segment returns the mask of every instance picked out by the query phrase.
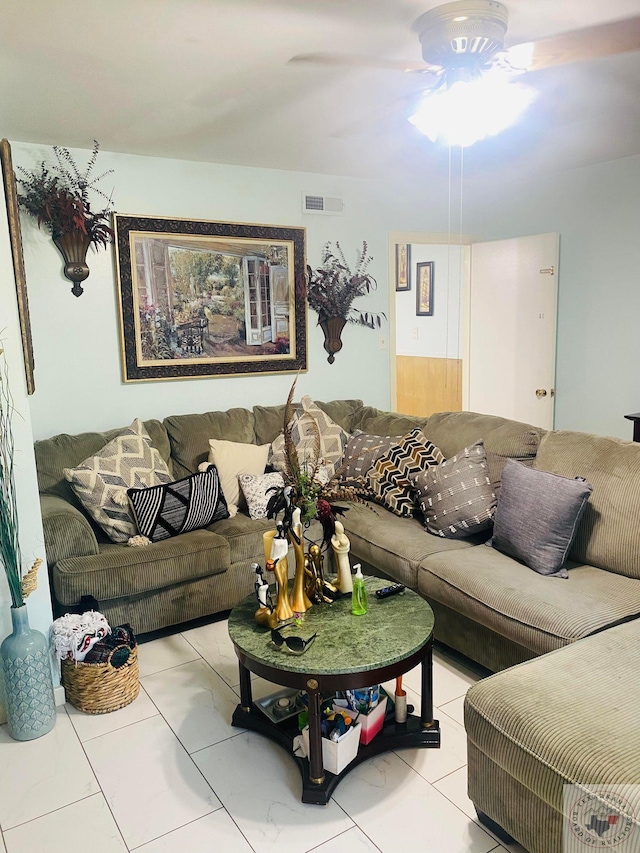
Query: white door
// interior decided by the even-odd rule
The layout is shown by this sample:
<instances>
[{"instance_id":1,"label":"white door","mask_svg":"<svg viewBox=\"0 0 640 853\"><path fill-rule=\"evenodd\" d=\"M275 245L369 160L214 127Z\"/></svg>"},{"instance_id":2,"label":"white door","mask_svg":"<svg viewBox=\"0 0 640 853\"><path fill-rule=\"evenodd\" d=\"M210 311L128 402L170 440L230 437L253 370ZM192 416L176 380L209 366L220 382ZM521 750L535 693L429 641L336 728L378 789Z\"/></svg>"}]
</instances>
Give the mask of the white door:
<instances>
[{"instance_id":1,"label":"white door","mask_svg":"<svg viewBox=\"0 0 640 853\"><path fill-rule=\"evenodd\" d=\"M528 237L473 244L471 248L471 280L469 314L469 410L511 418L552 430L554 417L556 331L559 234L545 234Z\"/></svg>"},{"instance_id":2,"label":"white door","mask_svg":"<svg viewBox=\"0 0 640 853\"><path fill-rule=\"evenodd\" d=\"M245 294L245 310L246 344L251 345L258 345L272 340L272 314L269 279L269 269L265 259L258 257L243 257L244 288Z\"/></svg>"}]
</instances>

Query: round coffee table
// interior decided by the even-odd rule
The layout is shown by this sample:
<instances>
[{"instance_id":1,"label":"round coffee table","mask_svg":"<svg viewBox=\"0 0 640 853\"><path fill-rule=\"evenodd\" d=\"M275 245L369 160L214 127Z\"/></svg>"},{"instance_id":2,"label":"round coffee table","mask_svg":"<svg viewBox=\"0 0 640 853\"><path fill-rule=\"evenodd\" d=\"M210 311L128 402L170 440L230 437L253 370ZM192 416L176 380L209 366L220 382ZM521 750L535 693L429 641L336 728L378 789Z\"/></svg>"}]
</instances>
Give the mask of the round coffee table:
<instances>
[{"instance_id":1,"label":"round coffee table","mask_svg":"<svg viewBox=\"0 0 640 853\"><path fill-rule=\"evenodd\" d=\"M305 613L300 628L287 627L284 636L298 635L306 640L316 632L316 639L301 656L272 645L270 631L256 624L253 615L257 607L255 595L248 596L229 615L229 634L239 660L241 700L233 715L232 724L259 732L284 747L298 761L303 783L302 802L326 804L339 781L356 765L367 758L388 750L406 747L440 747L439 722L433 719L432 688L432 642L434 615L427 602L411 590L380 601L373 593L390 582L368 576L365 581L369 600L368 614L352 616L350 596L330 604L315 606ZM372 686L397 677L418 664L422 665L421 716L408 715L406 723L397 724L390 713L382 731L367 745L361 744L356 757L338 776L323 770L320 714L323 694ZM292 740L298 732L295 718L276 724L252 701L250 672L279 685L306 691L309 698L309 758L304 760L293 755Z\"/></svg>"}]
</instances>

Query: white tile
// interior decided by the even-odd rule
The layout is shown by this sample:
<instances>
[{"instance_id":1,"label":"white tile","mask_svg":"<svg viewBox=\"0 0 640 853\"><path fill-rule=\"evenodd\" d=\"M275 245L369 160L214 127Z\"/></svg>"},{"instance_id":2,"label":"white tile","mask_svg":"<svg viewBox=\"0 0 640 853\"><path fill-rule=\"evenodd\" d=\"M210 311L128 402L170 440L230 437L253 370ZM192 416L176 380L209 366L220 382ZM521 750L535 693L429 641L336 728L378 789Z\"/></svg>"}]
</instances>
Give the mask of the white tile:
<instances>
[{"instance_id":1,"label":"white tile","mask_svg":"<svg viewBox=\"0 0 640 853\"><path fill-rule=\"evenodd\" d=\"M467 760L467 745L465 729L446 716L440 714L441 745L439 749L427 748L404 749L396 753L428 782L434 782L458 769L466 766ZM408 690L407 695L410 702L412 698L412 691Z\"/></svg>"},{"instance_id":2,"label":"white tile","mask_svg":"<svg viewBox=\"0 0 640 853\"><path fill-rule=\"evenodd\" d=\"M486 853L495 847L495 840L468 818L395 754L388 753L367 761L355 768L335 790L334 799L383 853L405 853L418 850L424 853Z\"/></svg>"},{"instance_id":3,"label":"white tile","mask_svg":"<svg viewBox=\"0 0 640 853\"><path fill-rule=\"evenodd\" d=\"M454 720L460 725L464 727L464 715L463 711L464 707L464 695L439 706L439 710Z\"/></svg>"},{"instance_id":4,"label":"white tile","mask_svg":"<svg viewBox=\"0 0 640 853\"><path fill-rule=\"evenodd\" d=\"M239 676L238 659L228 633L228 624L227 619L207 625L186 631L182 635L193 647L230 686L239 685Z\"/></svg>"},{"instance_id":5,"label":"white tile","mask_svg":"<svg viewBox=\"0 0 640 853\"><path fill-rule=\"evenodd\" d=\"M257 853L303 853L343 832L352 826L352 822L333 801L323 807L301 803L301 777L295 762L278 746L257 734L246 732L194 754L193 758L239 828Z\"/></svg>"},{"instance_id":6,"label":"white tile","mask_svg":"<svg viewBox=\"0 0 640 853\"><path fill-rule=\"evenodd\" d=\"M465 766L440 779L434 783L434 787L442 793L463 812L475 821L477 817L473 803L467 795L467 768Z\"/></svg>"},{"instance_id":7,"label":"white tile","mask_svg":"<svg viewBox=\"0 0 640 853\"><path fill-rule=\"evenodd\" d=\"M104 714L88 714L78 710L67 703L66 708L72 724L79 738L83 742L158 714L158 710L141 687L138 697L130 704L116 711Z\"/></svg>"},{"instance_id":8,"label":"white tile","mask_svg":"<svg viewBox=\"0 0 640 853\"><path fill-rule=\"evenodd\" d=\"M148 643L141 643L138 647L138 653L139 673L141 678L166 669L197 659L199 655L191 645L178 633L170 636L155 640Z\"/></svg>"},{"instance_id":9,"label":"white tile","mask_svg":"<svg viewBox=\"0 0 640 853\"><path fill-rule=\"evenodd\" d=\"M97 794L12 829L6 832L7 853L69 853L86 853L91 838L91 846L103 853L127 853L127 849L102 794Z\"/></svg>"},{"instance_id":10,"label":"white tile","mask_svg":"<svg viewBox=\"0 0 640 853\"><path fill-rule=\"evenodd\" d=\"M346 850L349 853L379 853L379 848L373 844L361 830L357 827L353 827L340 835L312 849L311 853L345 853Z\"/></svg>"},{"instance_id":11,"label":"white tile","mask_svg":"<svg viewBox=\"0 0 640 853\"><path fill-rule=\"evenodd\" d=\"M242 729L231 727L231 718L238 702L236 694L208 664L200 659L144 678L142 683L151 698L188 752L193 752L238 734Z\"/></svg>"},{"instance_id":12,"label":"white tile","mask_svg":"<svg viewBox=\"0 0 640 853\"><path fill-rule=\"evenodd\" d=\"M89 764L65 710L62 706L57 712L56 724L51 732L35 740L24 742L16 742L10 736L5 725L0 728L0 827L5 830L99 792L99 787Z\"/></svg>"},{"instance_id":13,"label":"white tile","mask_svg":"<svg viewBox=\"0 0 640 853\"><path fill-rule=\"evenodd\" d=\"M215 812L135 849L135 853L212 853L212 851L221 851L221 853L252 853L252 849L240 831L224 809L220 809Z\"/></svg>"},{"instance_id":14,"label":"white tile","mask_svg":"<svg viewBox=\"0 0 640 853\"><path fill-rule=\"evenodd\" d=\"M0 831L0 853L6 853L6 848L4 844L2 833Z\"/></svg>"},{"instance_id":15,"label":"white tile","mask_svg":"<svg viewBox=\"0 0 640 853\"><path fill-rule=\"evenodd\" d=\"M160 716L156 716L86 742L84 746L111 810L128 846L136 847L188 823L219 808L219 801L210 789L165 721Z\"/></svg>"}]
</instances>

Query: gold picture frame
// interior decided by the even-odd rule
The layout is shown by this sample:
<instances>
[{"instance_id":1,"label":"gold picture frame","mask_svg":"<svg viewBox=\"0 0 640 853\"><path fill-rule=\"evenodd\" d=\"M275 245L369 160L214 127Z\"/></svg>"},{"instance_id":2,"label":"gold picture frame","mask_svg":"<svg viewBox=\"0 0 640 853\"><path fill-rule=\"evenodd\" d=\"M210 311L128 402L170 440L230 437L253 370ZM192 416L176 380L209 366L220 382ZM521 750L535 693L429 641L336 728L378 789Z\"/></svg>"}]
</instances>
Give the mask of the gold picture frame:
<instances>
[{"instance_id":1,"label":"gold picture frame","mask_svg":"<svg viewBox=\"0 0 640 853\"><path fill-rule=\"evenodd\" d=\"M307 367L307 310L305 270L305 228L114 214L115 244L119 293L124 382L306 371Z\"/></svg>"},{"instance_id":2,"label":"gold picture frame","mask_svg":"<svg viewBox=\"0 0 640 853\"><path fill-rule=\"evenodd\" d=\"M11 148L7 139L3 138L0 142L0 159L2 171L9 232L15 280L20 327L25 369L26 386L28 395L32 395L35 391L34 364L34 358L28 300L17 192L15 176L12 164Z\"/></svg>"}]
</instances>

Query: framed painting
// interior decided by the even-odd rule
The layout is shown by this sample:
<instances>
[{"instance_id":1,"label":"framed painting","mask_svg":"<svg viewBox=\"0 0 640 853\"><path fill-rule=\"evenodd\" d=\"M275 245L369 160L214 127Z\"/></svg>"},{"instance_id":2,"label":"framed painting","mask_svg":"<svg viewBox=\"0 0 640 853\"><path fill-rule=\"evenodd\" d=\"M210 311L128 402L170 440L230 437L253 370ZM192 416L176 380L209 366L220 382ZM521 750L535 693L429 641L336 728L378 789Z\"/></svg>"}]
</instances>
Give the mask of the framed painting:
<instances>
[{"instance_id":1,"label":"framed painting","mask_svg":"<svg viewBox=\"0 0 640 853\"><path fill-rule=\"evenodd\" d=\"M0 144L0 159L1 163L11 249L17 298L17 302L25 369L26 386L28 395L32 395L35 390L34 367L34 359L27 291L17 193L15 175L12 164L11 148L7 139L1 139Z\"/></svg>"},{"instance_id":2,"label":"framed painting","mask_svg":"<svg viewBox=\"0 0 640 853\"><path fill-rule=\"evenodd\" d=\"M434 264L432 260L428 262L421 262L416 265L416 316L433 316L433 284Z\"/></svg>"},{"instance_id":3,"label":"framed painting","mask_svg":"<svg viewBox=\"0 0 640 853\"><path fill-rule=\"evenodd\" d=\"M396 291L409 291L411 288L410 273L410 258L411 248L410 244L395 244L395 263Z\"/></svg>"},{"instance_id":4,"label":"framed painting","mask_svg":"<svg viewBox=\"0 0 640 853\"><path fill-rule=\"evenodd\" d=\"M124 382L284 372L307 370L305 255L305 228L172 219L114 214L115 245L120 306Z\"/></svg>"}]
</instances>

